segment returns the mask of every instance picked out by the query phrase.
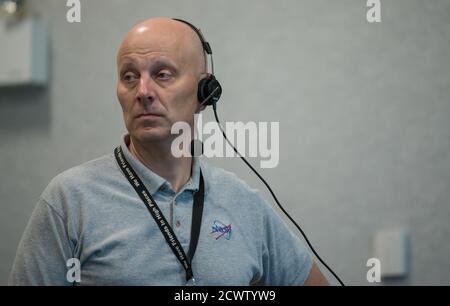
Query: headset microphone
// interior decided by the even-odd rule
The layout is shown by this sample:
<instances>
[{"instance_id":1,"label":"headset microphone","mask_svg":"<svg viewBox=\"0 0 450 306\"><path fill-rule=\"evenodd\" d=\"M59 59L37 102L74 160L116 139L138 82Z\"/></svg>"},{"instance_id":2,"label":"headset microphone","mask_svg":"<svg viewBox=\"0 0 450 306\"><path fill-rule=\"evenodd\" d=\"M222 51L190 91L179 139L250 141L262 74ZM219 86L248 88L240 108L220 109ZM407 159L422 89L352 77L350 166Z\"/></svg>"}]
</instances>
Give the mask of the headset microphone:
<instances>
[{"instance_id":1,"label":"headset microphone","mask_svg":"<svg viewBox=\"0 0 450 306\"><path fill-rule=\"evenodd\" d=\"M297 228L316 257L320 262L336 279L342 286L346 286L337 275L321 258L315 250L306 235L300 227L283 207L267 182L254 168L238 151L235 147L229 140L226 135L226 134L221 125L217 113L217 107L216 105L222 93L222 89L220 84L214 75L213 61L212 54L212 50L208 42L204 38L200 30L190 23L181 19L173 19L186 24L196 32L202 44L204 51L210 56L211 64L211 70L212 74L208 74L208 76L200 80L198 86L198 100L201 105L212 105L215 118L224 138L227 142L234 150L234 151L262 182L267 188L275 201L281 210Z\"/></svg>"}]
</instances>

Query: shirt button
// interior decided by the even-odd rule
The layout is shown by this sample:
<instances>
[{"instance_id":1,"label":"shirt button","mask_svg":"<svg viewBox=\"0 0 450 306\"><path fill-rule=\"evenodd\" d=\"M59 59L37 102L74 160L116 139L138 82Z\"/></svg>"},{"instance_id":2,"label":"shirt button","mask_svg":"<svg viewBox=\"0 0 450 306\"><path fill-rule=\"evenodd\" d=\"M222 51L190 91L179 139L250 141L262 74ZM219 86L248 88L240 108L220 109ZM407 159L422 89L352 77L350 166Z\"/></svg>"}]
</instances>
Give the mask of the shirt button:
<instances>
[{"instance_id":1,"label":"shirt button","mask_svg":"<svg viewBox=\"0 0 450 306\"><path fill-rule=\"evenodd\" d=\"M176 222L176 227L180 227L181 225L181 223L178 219Z\"/></svg>"}]
</instances>

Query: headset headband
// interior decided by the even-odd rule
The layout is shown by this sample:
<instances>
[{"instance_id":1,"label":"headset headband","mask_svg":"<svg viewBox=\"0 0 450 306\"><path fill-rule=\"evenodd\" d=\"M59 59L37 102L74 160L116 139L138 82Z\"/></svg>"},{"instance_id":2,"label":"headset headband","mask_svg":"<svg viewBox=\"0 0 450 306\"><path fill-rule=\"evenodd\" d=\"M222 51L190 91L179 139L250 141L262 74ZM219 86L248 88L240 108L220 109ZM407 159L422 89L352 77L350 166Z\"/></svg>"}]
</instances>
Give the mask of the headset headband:
<instances>
[{"instance_id":1,"label":"headset headband","mask_svg":"<svg viewBox=\"0 0 450 306\"><path fill-rule=\"evenodd\" d=\"M186 21L181 19L174 18L172 19L186 24L194 30L197 34L200 39L201 42L204 50L207 54L212 55L212 50L208 42L205 40L203 34L202 36L201 30L197 28L192 24Z\"/></svg>"},{"instance_id":2,"label":"headset headband","mask_svg":"<svg viewBox=\"0 0 450 306\"><path fill-rule=\"evenodd\" d=\"M200 29L196 27L192 24L189 22L182 19L172 18L172 19L183 23L187 25L196 33L200 40L204 51L209 55L211 62L211 72L214 76L214 68L212 54L212 50L209 43L206 41Z\"/></svg>"}]
</instances>

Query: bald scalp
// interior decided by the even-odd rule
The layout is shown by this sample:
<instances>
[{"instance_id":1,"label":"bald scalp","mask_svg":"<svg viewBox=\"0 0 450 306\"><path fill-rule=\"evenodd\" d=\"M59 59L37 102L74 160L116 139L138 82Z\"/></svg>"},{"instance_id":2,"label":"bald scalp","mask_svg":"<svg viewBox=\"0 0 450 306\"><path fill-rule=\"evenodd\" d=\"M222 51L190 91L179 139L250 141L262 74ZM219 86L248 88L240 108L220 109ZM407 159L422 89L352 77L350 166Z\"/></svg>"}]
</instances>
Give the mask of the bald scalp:
<instances>
[{"instance_id":1,"label":"bald scalp","mask_svg":"<svg viewBox=\"0 0 450 306\"><path fill-rule=\"evenodd\" d=\"M118 50L117 57L117 66L119 67L122 58L127 55L133 53L144 54L150 52L164 52L173 53L185 65L190 69L193 69L194 74L202 74L207 72L206 55L200 40L195 31L186 24L166 17L159 17L146 20L133 27L123 40Z\"/></svg>"}]
</instances>

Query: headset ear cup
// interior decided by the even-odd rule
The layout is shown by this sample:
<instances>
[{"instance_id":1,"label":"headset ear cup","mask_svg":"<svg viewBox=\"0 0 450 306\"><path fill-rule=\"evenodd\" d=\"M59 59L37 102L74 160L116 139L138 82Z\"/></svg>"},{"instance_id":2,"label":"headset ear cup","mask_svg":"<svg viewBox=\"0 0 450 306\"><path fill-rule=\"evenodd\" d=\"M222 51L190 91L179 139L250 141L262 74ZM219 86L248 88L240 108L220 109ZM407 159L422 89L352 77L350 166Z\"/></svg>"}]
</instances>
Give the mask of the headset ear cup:
<instances>
[{"instance_id":1,"label":"headset ear cup","mask_svg":"<svg viewBox=\"0 0 450 306\"><path fill-rule=\"evenodd\" d=\"M213 93L211 97L203 104L206 105L212 105L216 103L219 99L221 95L222 91L221 85L213 75L211 75L207 77L200 80L198 86L198 99L199 103L202 103Z\"/></svg>"},{"instance_id":2,"label":"headset ear cup","mask_svg":"<svg viewBox=\"0 0 450 306\"><path fill-rule=\"evenodd\" d=\"M206 78L204 78L200 80L198 84L198 92L197 94L199 103L201 103L205 100L208 95L205 95L206 90L207 88L206 84L208 81L208 79ZM208 104L209 101L205 103L206 104Z\"/></svg>"}]
</instances>

